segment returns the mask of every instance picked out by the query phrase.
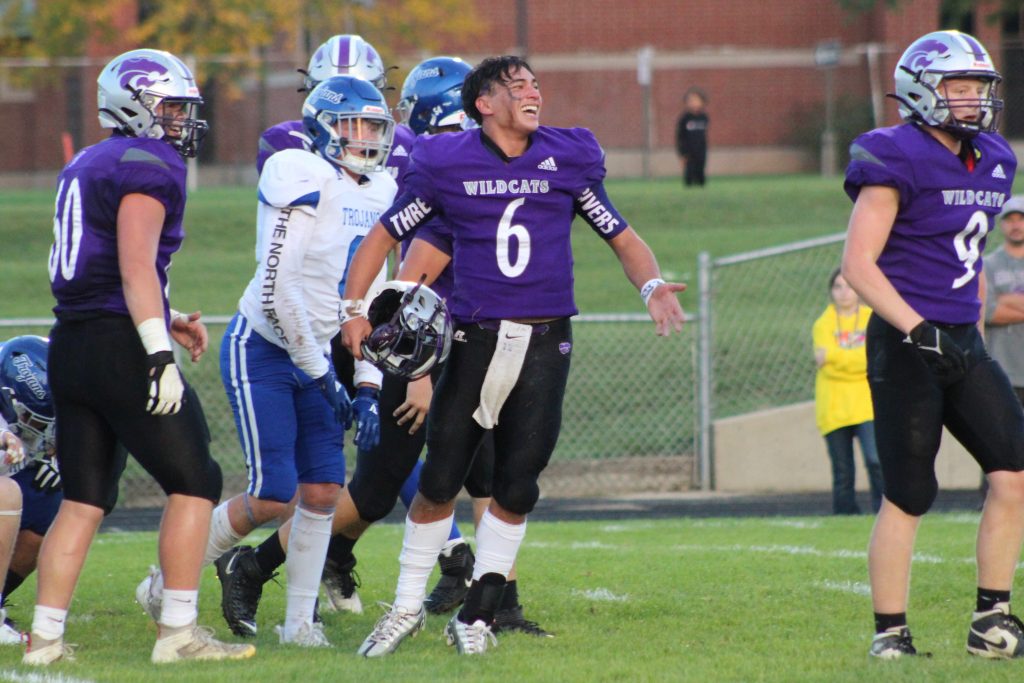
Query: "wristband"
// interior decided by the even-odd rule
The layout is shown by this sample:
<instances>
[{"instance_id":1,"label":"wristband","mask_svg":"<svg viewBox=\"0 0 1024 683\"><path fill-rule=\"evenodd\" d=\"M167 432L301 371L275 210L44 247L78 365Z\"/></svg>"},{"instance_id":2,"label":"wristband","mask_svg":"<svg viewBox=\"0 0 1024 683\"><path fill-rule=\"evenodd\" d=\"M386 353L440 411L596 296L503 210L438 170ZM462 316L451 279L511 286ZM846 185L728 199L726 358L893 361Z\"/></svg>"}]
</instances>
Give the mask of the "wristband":
<instances>
[{"instance_id":1,"label":"wristband","mask_svg":"<svg viewBox=\"0 0 1024 683\"><path fill-rule=\"evenodd\" d=\"M150 355L163 351L172 351L164 319L162 318L151 318L144 321L137 326L137 331L147 354Z\"/></svg>"},{"instance_id":2,"label":"wristband","mask_svg":"<svg viewBox=\"0 0 1024 683\"><path fill-rule=\"evenodd\" d=\"M367 317L367 305L365 299L356 299L354 300L343 300L342 304L344 312L348 318L363 317Z\"/></svg>"},{"instance_id":3,"label":"wristband","mask_svg":"<svg viewBox=\"0 0 1024 683\"><path fill-rule=\"evenodd\" d=\"M658 286L666 282L660 278L652 278L645 283L641 289L640 294L645 307L648 305L649 300Z\"/></svg>"}]
</instances>

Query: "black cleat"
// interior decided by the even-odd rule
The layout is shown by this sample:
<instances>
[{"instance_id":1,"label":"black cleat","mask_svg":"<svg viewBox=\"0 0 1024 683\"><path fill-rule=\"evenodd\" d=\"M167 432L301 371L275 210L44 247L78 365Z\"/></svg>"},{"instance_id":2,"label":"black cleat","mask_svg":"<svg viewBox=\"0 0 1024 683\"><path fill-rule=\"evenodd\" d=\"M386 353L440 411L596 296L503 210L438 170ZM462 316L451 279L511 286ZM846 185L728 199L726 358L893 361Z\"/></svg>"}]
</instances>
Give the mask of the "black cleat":
<instances>
[{"instance_id":1,"label":"black cleat","mask_svg":"<svg viewBox=\"0 0 1024 683\"><path fill-rule=\"evenodd\" d=\"M438 558L442 575L424 603L426 611L432 614L443 614L449 612L462 604L472 583L475 557L469 545L462 541L442 551Z\"/></svg>"},{"instance_id":2,"label":"black cleat","mask_svg":"<svg viewBox=\"0 0 1024 683\"><path fill-rule=\"evenodd\" d=\"M915 656L919 654L913 644L909 628L905 626L875 634L869 652L870 656L886 660L898 659L904 656ZM929 652L924 656L930 656Z\"/></svg>"},{"instance_id":3,"label":"black cleat","mask_svg":"<svg viewBox=\"0 0 1024 683\"><path fill-rule=\"evenodd\" d=\"M256 614L262 594L264 584L277 574L264 574L256 561L254 548L247 546L236 546L217 559L215 563L218 578L222 586L222 613L231 631L240 637L253 637L257 634Z\"/></svg>"},{"instance_id":4,"label":"black cleat","mask_svg":"<svg viewBox=\"0 0 1024 683\"><path fill-rule=\"evenodd\" d=\"M350 561L340 564L330 558L326 559L322 575L321 582L324 588L326 603L323 607L324 611L331 612L344 611L362 615L363 610L361 600L356 590L360 583L359 577L354 570L356 563L356 558L351 556Z\"/></svg>"},{"instance_id":5,"label":"black cleat","mask_svg":"<svg viewBox=\"0 0 1024 683\"><path fill-rule=\"evenodd\" d=\"M492 629L494 633L515 631L539 637L553 638L554 634L547 631L540 627L537 622L528 620L524 617L522 605L518 605L512 608L498 610L495 614Z\"/></svg>"},{"instance_id":6,"label":"black cleat","mask_svg":"<svg viewBox=\"0 0 1024 683\"><path fill-rule=\"evenodd\" d=\"M1005 602L997 604L994 609L984 612L974 612L967 642L967 650L970 654L986 658L1001 659L1018 658L1024 656L1024 625L1019 618L1009 612L1009 605Z\"/></svg>"}]
</instances>

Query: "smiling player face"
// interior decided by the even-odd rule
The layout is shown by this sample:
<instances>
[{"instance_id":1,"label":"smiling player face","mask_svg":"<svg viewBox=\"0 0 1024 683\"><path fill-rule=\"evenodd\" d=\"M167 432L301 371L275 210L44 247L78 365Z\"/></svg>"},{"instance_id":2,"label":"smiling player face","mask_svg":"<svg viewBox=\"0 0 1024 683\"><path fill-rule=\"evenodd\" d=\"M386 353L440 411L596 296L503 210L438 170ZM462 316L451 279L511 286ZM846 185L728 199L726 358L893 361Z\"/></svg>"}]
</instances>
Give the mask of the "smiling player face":
<instances>
[{"instance_id":1,"label":"smiling player face","mask_svg":"<svg viewBox=\"0 0 1024 683\"><path fill-rule=\"evenodd\" d=\"M537 130L540 124L539 120L542 103L542 99L538 83L534 75L527 69L519 67L510 72L509 77L504 83L494 85L489 93L481 96L483 107L481 113L490 114L491 124L506 132L526 136Z\"/></svg>"}]
</instances>

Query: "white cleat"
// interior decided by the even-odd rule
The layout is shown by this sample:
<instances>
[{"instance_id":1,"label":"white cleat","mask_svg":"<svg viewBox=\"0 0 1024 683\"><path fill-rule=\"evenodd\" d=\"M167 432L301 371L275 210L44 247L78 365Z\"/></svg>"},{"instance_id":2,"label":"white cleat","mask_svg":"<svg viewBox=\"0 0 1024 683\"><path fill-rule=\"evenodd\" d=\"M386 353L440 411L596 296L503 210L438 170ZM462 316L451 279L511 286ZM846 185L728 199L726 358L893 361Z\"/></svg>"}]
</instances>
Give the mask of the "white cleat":
<instances>
[{"instance_id":1,"label":"white cleat","mask_svg":"<svg viewBox=\"0 0 1024 683\"><path fill-rule=\"evenodd\" d=\"M213 639L213 630L207 627L199 626L194 621L192 624L178 628L170 628L160 625L162 637L158 638L153 649L151 659L152 663L170 663L182 661L227 660L248 659L256 653L255 646L247 643L241 644L227 643Z\"/></svg>"},{"instance_id":2,"label":"white cleat","mask_svg":"<svg viewBox=\"0 0 1024 683\"><path fill-rule=\"evenodd\" d=\"M275 626L275 631L278 635L280 644L292 644L304 647L331 647L331 643L328 640L324 632L322 623L312 623L308 622L302 624L295 633L289 639L285 634L285 627L282 625Z\"/></svg>"},{"instance_id":3,"label":"white cleat","mask_svg":"<svg viewBox=\"0 0 1024 683\"><path fill-rule=\"evenodd\" d=\"M24 644L27 640L27 634L22 633L6 622L6 610L0 607L0 645L17 645Z\"/></svg>"},{"instance_id":4,"label":"white cleat","mask_svg":"<svg viewBox=\"0 0 1024 683\"><path fill-rule=\"evenodd\" d=\"M75 645L65 645L62 638L49 640L37 637L33 638L30 634L28 641L28 648L22 657L22 663L35 666L45 666L58 661L74 661L74 651Z\"/></svg>"},{"instance_id":5,"label":"white cleat","mask_svg":"<svg viewBox=\"0 0 1024 683\"><path fill-rule=\"evenodd\" d=\"M456 612L448 623L445 629L445 633L448 645L455 646L459 654L472 655L485 653L489 644L497 646L497 639L491 630L491 627L482 620L478 620L471 624L466 624L460 621Z\"/></svg>"},{"instance_id":6,"label":"white cleat","mask_svg":"<svg viewBox=\"0 0 1024 683\"><path fill-rule=\"evenodd\" d=\"M367 657L379 657L394 652L403 640L408 637L413 637L421 631L425 623L425 611L422 605L417 612L409 612L397 606L392 606L385 603L378 603L388 610L377 623L370 635L366 638L357 651L361 655Z\"/></svg>"},{"instance_id":7,"label":"white cleat","mask_svg":"<svg viewBox=\"0 0 1024 683\"><path fill-rule=\"evenodd\" d=\"M161 583L157 580L160 576L160 570L154 566L150 566L148 575L144 578L136 588L135 597L138 604L143 608L146 613L155 623L159 623L162 607L162 593L158 594L153 591L153 585Z\"/></svg>"}]
</instances>

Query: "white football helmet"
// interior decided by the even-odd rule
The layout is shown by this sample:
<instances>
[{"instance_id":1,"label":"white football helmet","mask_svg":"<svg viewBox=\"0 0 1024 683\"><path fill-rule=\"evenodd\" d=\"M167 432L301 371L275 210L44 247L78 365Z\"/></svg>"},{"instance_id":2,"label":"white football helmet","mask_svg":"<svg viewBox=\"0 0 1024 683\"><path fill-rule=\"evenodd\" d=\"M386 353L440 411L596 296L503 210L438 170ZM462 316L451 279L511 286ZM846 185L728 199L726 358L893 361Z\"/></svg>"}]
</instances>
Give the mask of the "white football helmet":
<instances>
[{"instance_id":1,"label":"white football helmet","mask_svg":"<svg viewBox=\"0 0 1024 683\"><path fill-rule=\"evenodd\" d=\"M997 98L997 87L1001 78L985 48L972 35L950 30L929 33L914 41L903 54L896 67L894 75L896 92L892 96L899 101L899 114L905 121L916 121L945 130L960 138L969 138L981 132L990 132L996 129L1003 101ZM978 99L950 101L939 92L942 81L959 78L979 79L987 83L987 93ZM958 120L950 107L975 105L981 110L976 121Z\"/></svg>"},{"instance_id":2,"label":"white football helmet","mask_svg":"<svg viewBox=\"0 0 1024 683\"><path fill-rule=\"evenodd\" d=\"M98 78L98 99L99 121L103 128L114 128L129 136L168 140L185 158L195 156L198 146L208 129L207 123L197 118L198 108L203 102L192 72L180 59L165 51L146 49L138 49L121 54L106 65ZM161 103L182 106L184 118L168 115L157 116L156 109Z\"/></svg>"},{"instance_id":3,"label":"white football helmet","mask_svg":"<svg viewBox=\"0 0 1024 683\"><path fill-rule=\"evenodd\" d=\"M419 283L395 280L386 282L369 306L367 317L374 329L362 343L361 348L364 358L383 371L407 379L418 379L447 359L452 343L452 322L444 301L429 287Z\"/></svg>"},{"instance_id":4,"label":"white football helmet","mask_svg":"<svg viewBox=\"0 0 1024 683\"><path fill-rule=\"evenodd\" d=\"M333 76L348 75L368 81L382 91L386 86L386 70L382 60L374 47L358 35L341 34L331 37L314 52L305 71L304 91L311 91L320 83Z\"/></svg>"}]
</instances>

